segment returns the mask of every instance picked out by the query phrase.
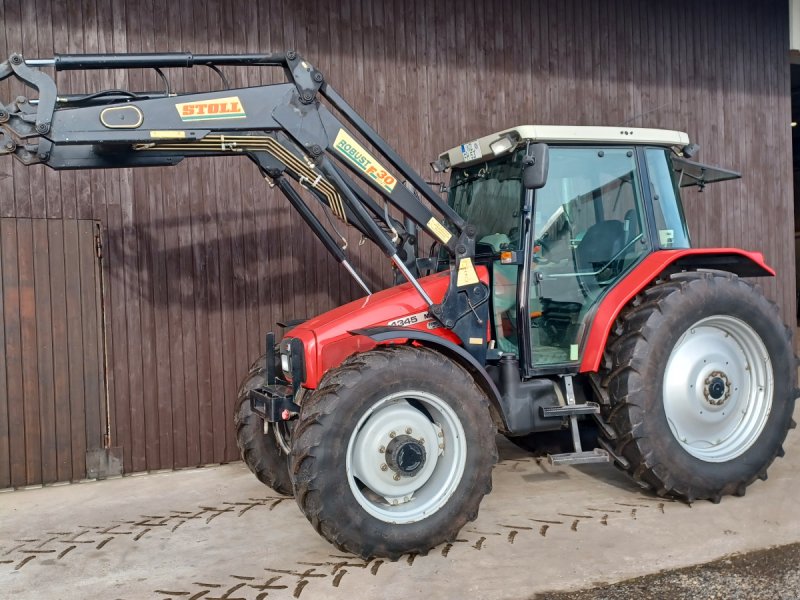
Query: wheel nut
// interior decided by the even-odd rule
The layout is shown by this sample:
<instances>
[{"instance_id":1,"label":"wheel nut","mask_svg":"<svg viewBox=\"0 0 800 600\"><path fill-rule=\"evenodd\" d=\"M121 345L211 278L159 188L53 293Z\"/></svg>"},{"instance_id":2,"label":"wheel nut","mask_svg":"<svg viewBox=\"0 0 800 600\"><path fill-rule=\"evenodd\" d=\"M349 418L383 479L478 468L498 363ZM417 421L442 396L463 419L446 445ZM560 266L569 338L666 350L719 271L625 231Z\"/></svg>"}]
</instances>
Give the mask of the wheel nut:
<instances>
[{"instance_id":1,"label":"wheel nut","mask_svg":"<svg viewBox=\"0 0 800 600\"><path fill-rule=\"evenodd\" d=\"M391 438L395 438L396 437L396 433L395 431L391 431L389 434L390 439Z\"/></svg>"},{"instance_id":2,"label":"wheel nut","mask_svg":"<svg viewBox=\"0 0 800 600\"><path fill-rule=\"evenodd\" d=\"M399 481L400 480L400 476L399 474L395 474L393 477L395 481Z\"/></svg>"},{"instance_id":3,"label":"wheel nut","mask_svg":"<svg viewBox=\"0 0 800 600\"><path fill-rule=\"evenodd\" d=\"M388 469L388 465L384 463L385 464L382 464L380 468L381 468L382 471L387 471Z\"/></svg>"},{"instance_id":4,"label":"wheel nut","mask_svg":"<svg viewBox=\"0 0 800 600\"><path fill-rule=\"evenodd\" d=\"M425 439L423 438L421 438L418 440L420 444L424 445L425 443Z\"/></svg>"},{"instance_id":5,"label":"wheel nut","mask_svg":"<svg viewBox=\"0 0 800 600\"><path fill-rule=\"evenodd\" d=\"M406 428L405 433L409 435L412 433L412 429L409 427L410 428Z\"/></svg>"},{"instance_id":6,"label":"wheel nut","mask_svg":"<svg viewBox=\"0 0 800 600\"><path fill-rule=\"evenodd\" d=\"M387 451L386 450L385 446L381 446L378 451L379 453L383 454Z\"/></svg>"},{"instance_id":7,"label":"wheel nut","mask_svg":"<svg viewBox=\"0 0 800 600\"><path fill-rule=\"evenodd\" d=\"M443 431L439 431L438 433L438 437L441 437L439 438L443 437Z\"/></svg>"}]
</instances>

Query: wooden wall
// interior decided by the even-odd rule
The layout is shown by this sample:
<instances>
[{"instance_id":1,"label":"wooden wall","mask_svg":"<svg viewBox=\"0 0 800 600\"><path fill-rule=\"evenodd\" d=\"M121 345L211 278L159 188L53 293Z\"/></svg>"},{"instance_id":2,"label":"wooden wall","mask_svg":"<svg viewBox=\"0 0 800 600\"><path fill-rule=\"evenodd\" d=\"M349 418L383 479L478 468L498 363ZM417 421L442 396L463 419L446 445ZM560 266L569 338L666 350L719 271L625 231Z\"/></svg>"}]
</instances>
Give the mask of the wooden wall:
<instances>
[{"instance_id":1,"label":"wooden wall","mask_svg":"<svg viewBox=\"0 0 800 600\"><path fill-rule=\"evenodd\" d=\"M0 365L0 484L4 487L65 480L79 480L86 477L87 453L103 449L107 429L103 342L101 273L96 241L99 224L92 220L63 219L0 218L0 349L4 357Z\"/></svg>"},{"instance_id":2,"label":"wooden wall","mask_svg":"<svg viewBox=\"0 0 800 600\"><path fill-rule=\"evenodd\" d=\"M330 4L304 0L266 2L208 0L0 0L0 55L20 50L30 58L55 52L253 52L294 48L321 68L336 88L420 171L431 178L427 164L438 152L466 140L518 123L635 125L686 130L702 147L700 160L742 170L745 179L688 195L686 203L695 244L732 245L763 251L780 276L763 286L778 301L787 320L794 314L787 2L758 0L645 2L634 0L371 1L347 0ZM231 414L239 377L261 349L263 333L277 320L313 315L359 295L355 286L345 277L279 195L269 191L250 164L232 159L198 159L167 169L56 173L41 167L25 168L7 158L0 160L0 216L30 219L94 219L101 222L106 247L103 262L111 444L122 447L126 472L224 462L237 458ZM60 92L104 88L154 89L159 83L149 72L58 74ZM373 284L387 281L387 262L375 251L350 238L355 264ZM218 85L213 73L197 68L169 73L175 89L191 91ZM274 81L265 70L226 70L238 86ZM14 405L24 400L19 390L10 390L5 402ZM8 99L20 89L1 84L0 98ZM21 482L8 480L0 466L0 488Z\"/></svg>"}]
</instances>

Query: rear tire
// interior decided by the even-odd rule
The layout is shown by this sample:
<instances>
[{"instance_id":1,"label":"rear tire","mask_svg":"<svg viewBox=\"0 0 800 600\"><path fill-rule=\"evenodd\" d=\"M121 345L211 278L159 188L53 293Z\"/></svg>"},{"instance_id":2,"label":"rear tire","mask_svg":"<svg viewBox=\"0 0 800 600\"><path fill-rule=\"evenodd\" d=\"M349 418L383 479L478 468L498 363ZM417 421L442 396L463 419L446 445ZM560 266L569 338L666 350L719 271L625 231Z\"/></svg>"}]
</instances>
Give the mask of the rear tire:
<instances>
[{"instance_id":1,"label":"rear tire","mask_svg":"<svg viewBox=\"0 0 800 600\"><path fill-rule=\"evenodd\" d=\"M430 548L453 539L467 522L476 519L481 498L491 490L491 471L496 460L495 431L486 397L463 367L429 349L406 346L383 347L351 357L326 374L317 390L305 398L295 431L290 461L296 501L317 532L340 549L366 558L379 556L395 560L405 553L426 553Z\"/></svg>"},{"instance_id":2,"label":"rear tire","mask_svg":"<svg viewBox=\"0 0 800 600\"><path fill-rule=\"evenodd\" d=\"M251 367L248 375L240 386L234 420L238 445L242 459L250 470L260 481L280 494L292 496L292 486L288 468L288 450L293 422L270 424L268 432L264 433L264 419L252 411L248 395L249 391L266 385L266 356L262 355Z\"/></svg>"},{"instance_id":3,"label":"rear tire","mask_svg":"<svg viewBox=\"0 0 800 600\"><path fill-rule=\"evenodd\" d=\"M782 443L793 424L792 415L796 393L796 366L789 330L781 323L776 305L765 298L756 287L727 272L680 273L645 290L619 317L606 350L603 382L611 402L604 415L617 434L611 443L617 454L628 461L627 473L661 495L675 496L690 502L701 498L717 502L726 494L744 495L746 487L757 478L766 479L767 469L777 456L783 456Z\"/></svg>"}]
</instances>

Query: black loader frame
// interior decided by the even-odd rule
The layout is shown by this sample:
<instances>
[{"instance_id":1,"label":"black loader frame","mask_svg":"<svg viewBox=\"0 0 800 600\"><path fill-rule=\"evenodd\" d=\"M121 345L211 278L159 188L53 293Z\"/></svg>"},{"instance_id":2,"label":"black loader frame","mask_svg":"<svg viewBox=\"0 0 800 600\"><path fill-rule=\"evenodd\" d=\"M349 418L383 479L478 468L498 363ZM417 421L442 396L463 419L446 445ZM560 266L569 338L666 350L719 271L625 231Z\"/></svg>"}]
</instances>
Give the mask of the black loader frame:
<instances>
[{"instance_id":1,"label":"black loader frame","mask_svg":"<svg viewBox=\"0 0 800 600\"><path fill-rule=\"evenodd\" d=\"M458 285L459 269L473 270L476 230L453 211L324 78L323 74L293 51L282 53L246 54L211 54L171 53L92 55L57 55L51 59L26 60L16 52L0 65L0 81L12 76L38 91L38 99L19 98L0 108L0 154L12 154L25 165L42 164L57 170L157 166L172 166L190 156L245 155L255 163L266 180L282 192L326 248L369 295L370 289L349 263L345 251L309 207L289 178L310 192L341 221L352 226L377 245L394 264L399 275L409 281L426 302L432 315L461 339L479 341L465 346L481 365L485 362L489 291L484 285ZM53 67L55 71L154 68L167 86L160 92L134 92L113 89L86 94L59 95L54 80L37 67ZM439 305L434 303L417 281L416 245L419 228L445 247L455 262L447 292ZM219 74L226 89L202 93L172 94L161 68L209 67ZM253 66L283 68L287 82L256 87L230 89L220 66ZM347 172L353 173L405 216L402 223L390 216L388 206L380 206ZM339 117L321 102L323 98L382 158L376 159L351 133ZM391 167L381 166L384 159Z\"/></svg>"}]
</instances>

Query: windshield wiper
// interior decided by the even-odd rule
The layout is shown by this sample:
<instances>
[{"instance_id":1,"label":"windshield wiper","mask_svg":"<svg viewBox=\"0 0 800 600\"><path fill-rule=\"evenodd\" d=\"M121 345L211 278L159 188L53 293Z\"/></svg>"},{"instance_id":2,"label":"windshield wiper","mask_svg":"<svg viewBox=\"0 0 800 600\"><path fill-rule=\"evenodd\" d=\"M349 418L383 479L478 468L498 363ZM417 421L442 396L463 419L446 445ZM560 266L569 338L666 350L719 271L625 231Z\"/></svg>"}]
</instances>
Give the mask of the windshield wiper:
<instances>
[{"instance_id":1,"label":"windshield wiper","mask_svg":"<svg viewBox=\"0 0 800 600\"><path fill-rule=\"evenodd\" d=\"M482 169L476 173L470 175L466 175L462 180L454 184L450 185L450 189L456 188L462 185L473 181L477 179L481 178L485 179L489 173L484 169Z\"/></svg>"}]
</instances>

